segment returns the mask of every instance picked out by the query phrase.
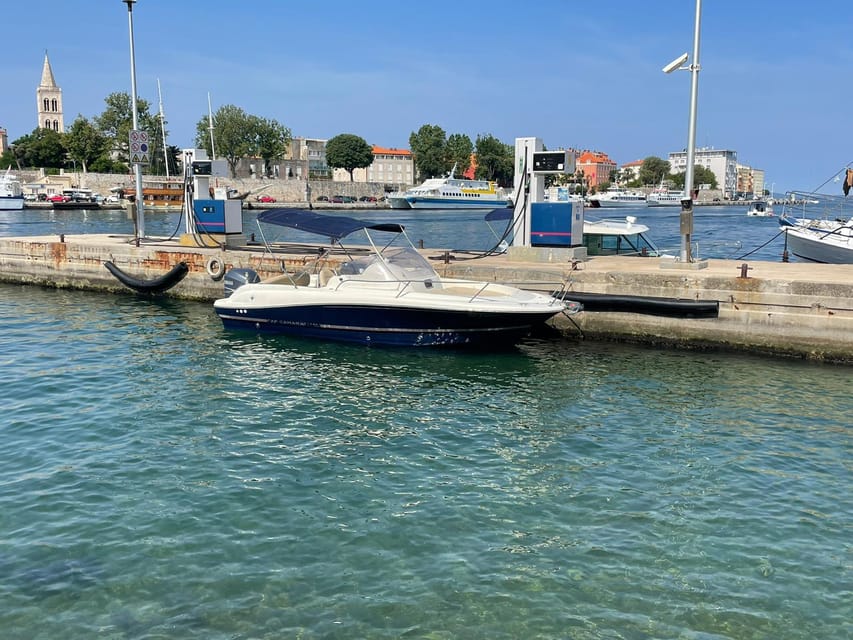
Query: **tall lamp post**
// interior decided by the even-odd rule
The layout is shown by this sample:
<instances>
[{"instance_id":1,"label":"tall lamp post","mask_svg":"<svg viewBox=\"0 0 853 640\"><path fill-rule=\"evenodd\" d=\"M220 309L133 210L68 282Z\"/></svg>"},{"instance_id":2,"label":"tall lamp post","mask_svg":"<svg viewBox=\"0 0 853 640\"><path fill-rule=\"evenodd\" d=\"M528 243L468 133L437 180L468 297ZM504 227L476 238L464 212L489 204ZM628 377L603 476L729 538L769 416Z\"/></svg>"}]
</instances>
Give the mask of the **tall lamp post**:
<instances>
[{"instance_id":1,"label":"tall lamp post","mask_svg":"<svg viewBox=\"0 0 853 640\"><path fill-rule=\"evenodd\" d=\"M138 130L138 117L135 60L133 25L132 11L133 5L137 0L122 0L127 5L128 13L130 51L131 85L132 126L134 131ZM136 187L135 207L136 213L134 217L135 227L135 238L138 244L139 239L145 237L143 192L142 183L142 170L141 163L135 161L134 168Z\"/></svg>"},{"instance_id":2,"label":"tall lamp post","mask_svg":"<svg viewBox=\"0 0 853 640\"><path fill-rule=\"evenodd\" d=\"M687 157L687 165L685 175L684 191L685 197L682 201L681 219L680 223L682 236L680 258L683 263L693 262L691 243L691 237L693 230L693 203L694 181L695 149L698 94L698 76L701 68L699 61L701 17L701 8L702 0L696 0L696 6L692 62L686 66L681 66L690 58L687 52L661 69L668 74L676 70L689 70L692 76L688 134Z\"/></svg>"}]
</instances>

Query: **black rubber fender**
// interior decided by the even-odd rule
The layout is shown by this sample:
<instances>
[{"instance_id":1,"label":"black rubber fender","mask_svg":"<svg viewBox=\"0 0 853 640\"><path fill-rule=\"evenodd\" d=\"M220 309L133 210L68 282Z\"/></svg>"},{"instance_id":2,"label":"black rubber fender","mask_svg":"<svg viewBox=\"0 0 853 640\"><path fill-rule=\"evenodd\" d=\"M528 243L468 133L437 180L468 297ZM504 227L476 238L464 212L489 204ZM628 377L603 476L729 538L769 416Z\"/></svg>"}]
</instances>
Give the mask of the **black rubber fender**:
<instances>
[{"instance_id":1,"label":"black rubber fender","mask_svg":"<svg viewBox=\"0 0 853 640\"><path fill-rule=\"evenodd\" d=\"M129 288L141 293L152 294L161 293L173 287L181 281L189 272L189 268L185 262L179 262L166 274L150 280L143 280L127 274L110 261L105 261L104 265L116 279Z\"/></svg>"}]
</instances>

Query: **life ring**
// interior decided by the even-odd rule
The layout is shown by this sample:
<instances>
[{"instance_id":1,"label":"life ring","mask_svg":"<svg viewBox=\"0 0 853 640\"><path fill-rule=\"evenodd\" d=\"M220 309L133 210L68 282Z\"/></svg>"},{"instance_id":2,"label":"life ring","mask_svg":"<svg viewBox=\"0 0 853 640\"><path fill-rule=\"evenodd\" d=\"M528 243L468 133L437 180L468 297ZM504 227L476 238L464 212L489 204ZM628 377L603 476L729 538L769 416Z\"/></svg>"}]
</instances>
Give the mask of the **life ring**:
<instances>
[{"instance_id":1,"label":"life ring","mask_svg":"<svg viewBox=\"0 0 853 640\"><path fill-rule=\"evenodd\" d=\"M217 257L211 257L206 264L206 271L215 282L219 280L225 275L225 263Z\"/></svg>"}]
</instances>

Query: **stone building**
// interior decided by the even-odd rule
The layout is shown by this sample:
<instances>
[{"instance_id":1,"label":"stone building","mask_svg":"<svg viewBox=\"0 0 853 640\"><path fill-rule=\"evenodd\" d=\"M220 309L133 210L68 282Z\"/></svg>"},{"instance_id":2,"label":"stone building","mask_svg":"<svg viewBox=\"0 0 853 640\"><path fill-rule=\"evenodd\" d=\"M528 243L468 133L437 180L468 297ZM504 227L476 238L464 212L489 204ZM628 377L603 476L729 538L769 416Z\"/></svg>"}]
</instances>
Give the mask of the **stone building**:
<instances>
[{"instance_id":1,"label":"stone building","mask_svg":"<svg viewBox=\"0 0 853 640\"><path fill-rule=\"evenodd\" d=\"M611 174L616 170L617 166L615 162L609 158L606 153L594 151L584 150L578 155L576 163L576 171L582 171L583 175L588 187L597 187L600 183L611 181Z\"/></svg>"},{"instance_id":2,"label":"stone building","mask_svg":"<svg viewBox=\"0 0 853 640\"><path fill-rule=\"evenodd\" d=\"M49 60L47 51L45 55L41 80L36 92L37 98L38 128L45 128L64 133L64 123L62 97L62 90L57 86Z\"/></svg>"},{"instance_id":3,"label":"stone building","mask_svg":"<svg viewBox=\"0 0 853 640\"><path fill-rule=\"evenodd\" d=\"M413 184L414 178L414 162L412 152L406 149L385 148L373 145L374 162L366 168L358 168L353 171L353 182L382 184L388 190L396 190ZM350 177L348 172L344 169L335 169L333 175L334 181L349 181Z\"/></svg>"}]
</instances>

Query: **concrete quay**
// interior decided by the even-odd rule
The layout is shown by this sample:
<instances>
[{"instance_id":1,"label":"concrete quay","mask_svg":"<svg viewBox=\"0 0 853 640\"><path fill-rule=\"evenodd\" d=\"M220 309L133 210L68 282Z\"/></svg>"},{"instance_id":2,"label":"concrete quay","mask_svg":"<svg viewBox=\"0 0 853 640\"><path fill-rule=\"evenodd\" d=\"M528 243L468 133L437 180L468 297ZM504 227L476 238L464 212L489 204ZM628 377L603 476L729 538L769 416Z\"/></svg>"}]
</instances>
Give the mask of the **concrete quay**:
<instances>
[{"instance_id":1,"label":"concrete quay","mask_svg":"<svg viewBox=\"0 0 853 640\"><path fill-rule=\"evenodd\" d=\"M663 268L660 258L593 257L584 261L520 262L503 255L477 259L439 249L424 249L439 273L446 276L507 283L528 289L551 291L564 287L570 292L718 301L720 310L717 318L685 318L622 312L583 312L570 319L557 315L551 322L567 337L619 341L678 348L739 351L847 364L853 364L853 265L826 265L803 263L708 261L707 268ZM188 275L165 295L208 302L222 296L221 270L234 267L251 267L263 278L314 265L319 245L276 245L270 253L258 244L198 246L185 239L144 239L137 244L129 235L85 235L0 238L0 281L60 288L98 290L135 295L108 272L103 263L108 260L132 276L145 280L161 276L181 261L189 267ZM326 263L332 267L344 259L343 254L331 254Z\"/></svg>"}]
</instances>

